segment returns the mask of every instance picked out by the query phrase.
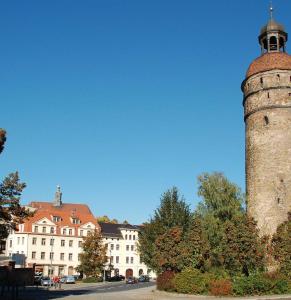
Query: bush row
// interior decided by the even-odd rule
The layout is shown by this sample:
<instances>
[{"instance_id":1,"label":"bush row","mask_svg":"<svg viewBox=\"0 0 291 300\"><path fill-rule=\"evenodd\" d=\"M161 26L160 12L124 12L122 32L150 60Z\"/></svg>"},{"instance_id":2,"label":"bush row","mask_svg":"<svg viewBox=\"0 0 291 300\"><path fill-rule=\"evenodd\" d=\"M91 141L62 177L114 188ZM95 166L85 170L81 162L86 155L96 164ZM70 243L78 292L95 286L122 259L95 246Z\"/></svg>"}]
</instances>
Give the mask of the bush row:
<instances>
[{"instance_id":1,"label":"bush row","mask_svg":"<svg viewBox=\"0 0 291 300\"><path fill-rule=\"evenodd\" d=\"M245 295L282 294L291 293L291 282L287 278L280 274L269 274L263 273L246 276L230 277L226 274L222 272L212 272L205 273L193 268L187 268L178 274L171 271L166 271L159 275L157 279L157 288L160 290L189 294L208 294L216 296L221 296L234 295L241 296Z\"/></svg>"}]
</instances>

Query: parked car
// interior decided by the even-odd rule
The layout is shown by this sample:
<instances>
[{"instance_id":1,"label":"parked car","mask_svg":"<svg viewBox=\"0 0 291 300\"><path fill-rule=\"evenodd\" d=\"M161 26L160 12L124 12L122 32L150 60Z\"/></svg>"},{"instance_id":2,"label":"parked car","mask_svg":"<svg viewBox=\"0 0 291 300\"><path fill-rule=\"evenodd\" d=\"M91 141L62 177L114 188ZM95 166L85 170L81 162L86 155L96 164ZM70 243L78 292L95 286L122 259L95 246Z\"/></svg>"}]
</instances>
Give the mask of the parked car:
<instances>
[{"instance_id":1,"label":"parked car","mask_svg":"<svg viewBox=\"0 0 291 300\"><path fill-rule=\"evenodd\" d=\"M67 276L62 276L64 277L60 278L60 282L62 283L66 283Z\"/></svg>"},{"instance_id":2,"label":"parked car","mask_svg":"<svg viewBox=\"0 0 291 300\"><path fill-rule=\"evenodd\" d=\"M125 276L121 275L118 275L121 280L121 281L125 280Z\"/></svg>"},{"instance_id":3,"label":"parked car","mask_svg":"<svg viewBox=\"0 0 291 300\"><path fill-rule=\"evenodd\" d=\"M40 285L41 283L42 275L35 275L34 278L34 285Z\"/></svg>"},{"instance_id":4,"label":"parked car","mask_svg":"<svg viewBox=\"0 0 291 300\"><path fill-rule=\"evenodd\" d=\"M42 286L52 286L53 284L52 280L49 278L51 277L45 276L41 278L41 282L40 280Z\"/></svg>"},{"instance_id":5,"label":"parked car","mask_svg":"<svg viewBox=\"0 0 291 300\"><path fill-rule=\"evenodd\" d=\"M147 275L141 275L138 279L139 282L149 282L150 280L149 276Z\"/></svg>"},{"instance_id":6,"label":"parked car","mask_svg":"<svg viewBox=\"0 0 291 300\"><path fill-rule=\"evenodd\" d=\"M134 277L128 277L126 280L126 284L133 284L138 283L138 280Z\"/></svg>"},{"instance_id":7,"label":"parked car","mask_svg":"<svg viewBox=\"0 0 291 300\"><path fill-rule=\"evenodd\" d=\"M76 280L75 282L75 277L73 276L67 276L65 283L68 284L75 284Z\"/></svg>"}]
</instances>

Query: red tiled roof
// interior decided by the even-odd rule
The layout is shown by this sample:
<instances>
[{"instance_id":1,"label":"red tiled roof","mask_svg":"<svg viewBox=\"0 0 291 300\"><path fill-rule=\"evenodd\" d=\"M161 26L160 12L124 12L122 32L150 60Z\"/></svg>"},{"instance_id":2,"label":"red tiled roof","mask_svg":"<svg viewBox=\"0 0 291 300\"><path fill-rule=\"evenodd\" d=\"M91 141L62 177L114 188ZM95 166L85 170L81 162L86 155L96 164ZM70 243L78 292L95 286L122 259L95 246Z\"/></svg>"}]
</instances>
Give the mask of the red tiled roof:
<instances>
[{"instance_id":1,"label":"red tiled roof","mask_svg":"<svg viewBox=\"0 0 291 300\"><path fill-rule=\"evenodd\" d=\"M259 57L252 62L248 69L246 76L247 78L257 73L276 69L285 70L291 70L291 55L281 52L275 52L273 53L267 53Z\"/></svg>"},{"instance_id":2,"label":"red tiled roof","mask_svg":"<svg viewBox=\"0 0 291 300\"><path fill-rule=\"evenodd\" d=\"M71 228L77 228L89 222L92 222L99 229L99 224L87 205L83 204L79 204L65 203L58 207L53 206L53 204L49 202L32 202L28 205L36 209L34 216L28 219L24 223L24 232L32 232L32 224L44 218L46 218L57 225L57 234L60 234L60 227L67 226ZM81 223L79 224L72 224L72 217L78 218ZM61 218L61 221L55 223L52 218L53 216L57 216Z\"/></svg>"}]
</instances>

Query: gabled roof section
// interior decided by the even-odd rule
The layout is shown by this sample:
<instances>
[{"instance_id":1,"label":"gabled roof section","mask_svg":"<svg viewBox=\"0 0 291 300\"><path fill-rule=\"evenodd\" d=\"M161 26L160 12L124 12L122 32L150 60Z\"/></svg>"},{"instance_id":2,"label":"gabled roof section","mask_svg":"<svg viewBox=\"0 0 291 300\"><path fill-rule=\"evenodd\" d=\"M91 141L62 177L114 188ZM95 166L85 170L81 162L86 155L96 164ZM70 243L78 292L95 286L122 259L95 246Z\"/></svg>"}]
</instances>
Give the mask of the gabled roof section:
<instances>
[{"instance_id":1,"label":"gabled roof section","mask_svg":"<svg viewBox=\"0 0 291 300\"><path fill-rule=\"evenodd\" d=\"M56 224L57 228L57 234L59 234L62 227L67 226L71 228L78 228L83 225L90 222L97 228L100 228L94 216L91 212L89 208L86 204L81 204L65 203L60 206L56 207L52 203L48 202L32 202L28 205L36 210L33 216L24 222L24 232L32 232L32 224L34 224L45 218ZM59 217L61 221L53 221L53 216ZM76 224L72 222L76 217L80 222Z\"/></svg>"},{"instance_id":2,"label":"gabled roof section","mask_svg":"<svg viewBox=\"0 0 291 300\"><path fill-rule=\"evenodd\" d=\"M129 230L135 230L139 231L140 230L139 226L127 224L116 224L100 222L99 223L101 230L102 235L106 237L110 237L123 238L121 232L122 229Z\"/></svg>"}]
</instances>

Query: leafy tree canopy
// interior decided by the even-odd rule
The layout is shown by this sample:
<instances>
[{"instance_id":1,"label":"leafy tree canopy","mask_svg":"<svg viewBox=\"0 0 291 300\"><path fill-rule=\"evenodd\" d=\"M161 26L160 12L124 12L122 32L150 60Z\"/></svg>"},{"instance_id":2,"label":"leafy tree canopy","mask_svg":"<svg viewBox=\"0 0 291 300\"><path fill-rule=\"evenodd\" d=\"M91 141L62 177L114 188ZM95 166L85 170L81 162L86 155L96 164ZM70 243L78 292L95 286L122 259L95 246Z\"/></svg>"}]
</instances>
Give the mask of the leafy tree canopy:
<instances>
[{"instance_id":1,"label":"leafy tree canopy","mask_svg":"<svg viewBox=\"0 0 291 300\"><path fill-rule=\"evenodd\" d=\"M278 228L276 233L273 237L272 241L272 245L274 249L274 257L277 262L278 262L280 269L281 272L290 278L291 278L291 212L289 212L288 215L288 220L281 224Z\"/></svg>"},{"instance_id":2,"label":"leafy tree canopy","mask_svg":"<svg viewBox=\"0 0 291 300\"><path fill-rule=\"evenodd\" d=\"M166 191L161 197L160 206L155 210L154 215L149 222L144 224L143 229L140 234L139 241L139 249L142 261L155 271L159 270L164 265L160 263L161 259L157 259L155 255L157 252L156 247L162 246L159 242L159 236L165 233L172 235L171 229L176 228L181 228L181 233L183 236L190 225L192 217L189 207L185 202L184 198L180 196L177 188L175 187ZM164 239L170 242L169 238L165 234Z\"/></svg>"},{"instance_id":3,"label":"leafy tree canopy","mask_svg":"<svg viewBox=\"0 0 291 300\"><path fill-rule=\"evenodd\" d=\"M202 197L202 201L199 206L198 210L203 214L207 214L211 213L217 218L222 221L229 220L236 215L243 212L244 196L242 193L240 188L235 184L229 181L222 173L215 172L211 174L207 173L201 174L198 178L198 195Z\"/></svg>"},{"instance_id":4,"label":"leafy tree canopy","mask_svg":"<svg viewBox=\"0 0 291 300\"><path fill-rule=\"evenodd\" d=\"M85 238L84 236L83 245L83 251L80 255L80 264L77 268L77 271L83 273L87 276L95 277L101 274L105 264L107 262L106 249L105 245L103 243L101 233L97 230L93 230L95 231L89 233Z\"/></svg>"},{"instance_id":5,"label":"leafy tree canopy","mask_svg":"<svg viewBox=\"0 0 291 300\"><path fill-rule=\"evenodd\" d=\"M3 151L5 142L6 140L6 131L4 129L0 128L0 153Z\"/></svg>"},{"instance_id":6,"label":"leafy tree canopy","mask_svg":"<svg viewBox=\"0 0 291 300\"><path fill-rule=\"evenodd\" d=\"M118 222L118 220L116 219L111 219L106 215L102 216L100 216L96 218L97 220L97 222L101 222L108 223L117 224Z\"/></svg>"}]
</instances>

